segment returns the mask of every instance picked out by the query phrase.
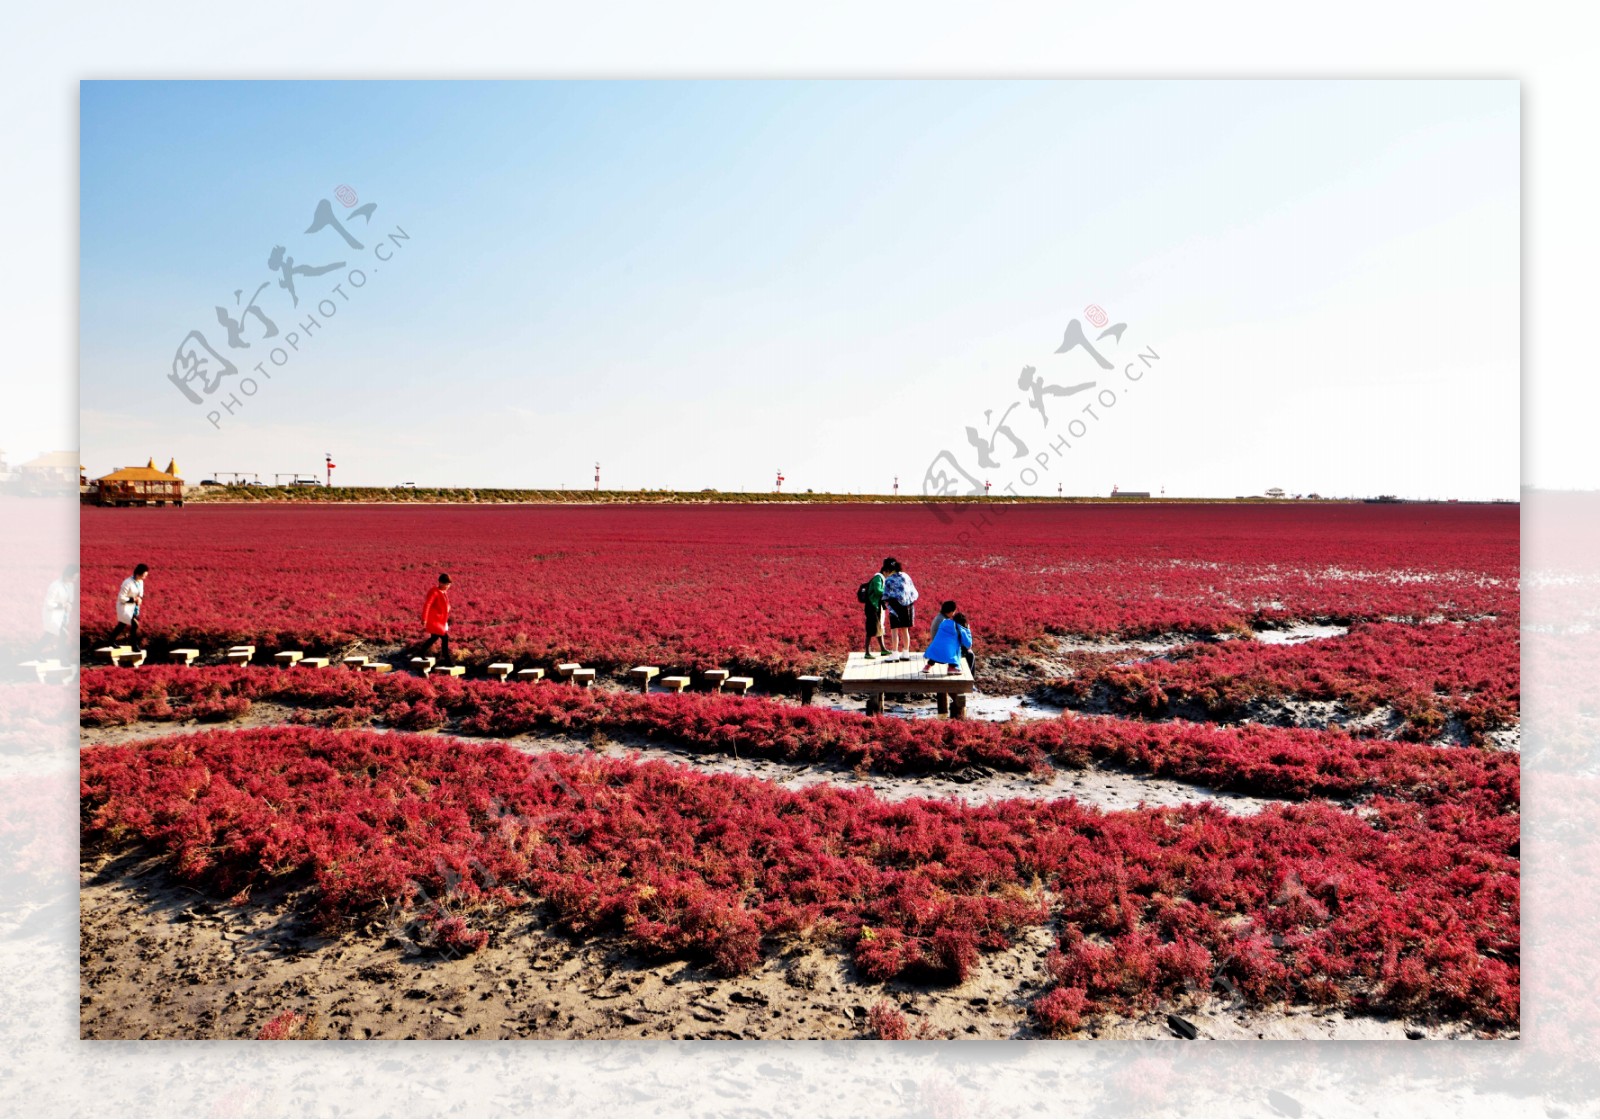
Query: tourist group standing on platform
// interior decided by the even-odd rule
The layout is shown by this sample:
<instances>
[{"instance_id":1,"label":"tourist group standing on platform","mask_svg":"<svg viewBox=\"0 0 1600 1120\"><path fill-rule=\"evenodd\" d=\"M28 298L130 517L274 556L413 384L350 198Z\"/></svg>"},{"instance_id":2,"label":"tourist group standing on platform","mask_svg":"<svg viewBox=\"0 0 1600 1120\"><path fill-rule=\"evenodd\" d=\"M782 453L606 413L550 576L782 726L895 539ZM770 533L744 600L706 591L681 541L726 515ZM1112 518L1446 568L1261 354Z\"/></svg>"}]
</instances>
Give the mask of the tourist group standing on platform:
<instances>
[{"instance_id":1,"label":"tourist group standing on platform","mask_svg":"<svg viewBox=\"0 0 1600 1120\"><path fill-rule=\"evenodd\" d=\"M885 558L876 574L858 588L857 598L865 607L865 655L866 659L909 660L914 658L911 635L915 625L915 605L920 595L912 579L898 558ZM941 665L947 674L958 673L963 659L975 673L971 630L965 614L959 611L955 600L945 600L930 628L928 645L923 653L923 673L932 674ZM871 648L875 639L879 648L876 652Z\"/></svg>"}]
</instances>

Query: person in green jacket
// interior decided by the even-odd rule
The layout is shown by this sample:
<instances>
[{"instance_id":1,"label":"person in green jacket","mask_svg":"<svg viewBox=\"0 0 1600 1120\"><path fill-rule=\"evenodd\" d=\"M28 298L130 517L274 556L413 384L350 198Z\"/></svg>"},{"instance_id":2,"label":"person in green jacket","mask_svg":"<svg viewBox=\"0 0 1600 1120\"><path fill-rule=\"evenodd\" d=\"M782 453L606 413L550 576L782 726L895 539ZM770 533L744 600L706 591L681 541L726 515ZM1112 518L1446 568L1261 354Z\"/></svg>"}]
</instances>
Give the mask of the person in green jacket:
<instances>
[{"instance_id":1,"label":"person in green jacket","mask_svg":"<svg viewBox=\"0 0 1600 1120\"><path fill-rule=\"evenodd\" d=\"M887 656L889 652L883 638L883 604L886 575L893 570L893 559L886 559L879 570L864 586L865 626L866 636L864 657L870 659L876 656L871 649L871 643L875 637L879 645L879 654Z\"/></svg>"}]
</instances>

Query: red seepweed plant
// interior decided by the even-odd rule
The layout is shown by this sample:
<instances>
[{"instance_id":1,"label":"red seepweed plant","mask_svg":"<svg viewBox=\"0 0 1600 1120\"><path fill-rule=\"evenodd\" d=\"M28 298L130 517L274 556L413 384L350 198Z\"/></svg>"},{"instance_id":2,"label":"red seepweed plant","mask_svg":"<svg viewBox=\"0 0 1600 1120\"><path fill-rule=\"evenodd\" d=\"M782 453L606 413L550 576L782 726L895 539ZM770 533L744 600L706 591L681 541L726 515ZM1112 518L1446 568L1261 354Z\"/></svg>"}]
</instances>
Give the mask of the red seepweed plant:
<instances>
[{"instance_id":1,"label":"red seepweed plant","mask_svg":"<svg viewBox=\"0 0 1600 1120\"><path fill-rule=\"evenodd\" d=\"M84 633L95 645L110 632L113 591L132 561L155 565L142 625L153 644L216 648L236 642L326 652L360 642L401 644L418 638L421 597L441 569L454 574L452 641L466 660L517 657L548 663L574 659L606 671L643 663L697 670L722 665L769 678L832 670L858 637L857 583L891 551L909 564L927 608L953 597L980 626L984 653L1049 656L1059 635L1126 638L1171 633L1202 635L1294 621L1428 620L1516 615L1518 560L1517 507L1490 505L1249 505L987 506L988 527L965 538L921 508L900 506L193 506L178 518L130 518L123 512L86 507L82 517Z\"/></svg>"},{"instance_id":2,"label":"red seepweed plant","mask_svg":"<svg viewBox=\"0 0 1600 1120\"><path fill-rule=\"evenodd\" d=\"M1380 622L1357 625L1347 635L1292 644L1233 641L1191 644L1160 658L1090 668L1052 686L1082 701L1102 693L1115 709L1147 716L1161 716L1189 702L1216 719L1236 719L1248 714L1253 706L1289 700L1339 703L1348 716L1360 716L1386 705L1404 720L1409 737L1432 740L1455 718L1468 738L1480 741L1487 733L1516 723L1520 704L1520 647L1515 617L1463 623L1404 624Z\"/></svg>"},{"instance_id":3,"label":"red seepweed plant","mask_svg":"<svg viewBox=\"0 0 1600 1120\"><path fill-rule=\"evenodd\" d=\"M1375 798L1362 816L1320 802L1270 807L1254 817L1232 818L1209 806L1104 813L1065 801L1014 800L977 807L933 801L886 802L868 793L821 786L790 792L758 779L700 774L664 763L518 752L499 744L361 731L283 728L202 732L147 743L85 750L81 778L85 844L148 843L171 852L178 873L231 895L265 878L305 879L322 920L337 926L420 905L472 925L497 907L541 904L557 926L578 935L608 934L642 955L699 959L724 975L746 971L783 939L804 938L847 948L864 978L957 982L1022 929L1055 914L1064 932L1049 967L1057 988L1038 1008L1043 1030L1070 1030L1075 1016L1191 1001L1224 984L1249 1006L1291 1001L1464 1018L1490 1028L1516 1025L1519 948L1516 816L1455 804Z\"/></svg>"},{"instance_id":4,"label":"red seepweed plant","mask_svg":"<svg viewBox=\"0 0 1600 1120\"><path fill-rule=\"evenodd\" d=\"M255 699L300 706L293 718L340 728L378 724L403 731L453 727L458 733L501 738L536 732L636 735L693 749L802 762L824 762L901 774L938 773L979 765L1014 771L1047 770L1051 765L1080 769L1100 762L1222 790L1276 797L1355 799L1380 794L1410 799L1480 804L1495 812L1514 811L1520 795L1518 759L1513 753L1361 739L1342 732L1247 725L1226 727L1177 721L1150 723L1087 717L1004 722L904 720L720 694L650 694L570 687L337 672L301 673L262 668L158 666L137 671L89 669L81 684L84 724L107 725L142 719L210 719Z\"/></svg>"},{"instance_id":5,"label":"red seepweed plant","mask_svg":"<svg viewBox=\"0 0 1600 1120\"><path fill-rule=\"evenodd\" d=\"M1473 746L1518 718L1518 556L1515 506L1310 506L990 506L985 528L960 535L919 509L900 507L193 507L180 518L131 518L92 508L83 513L85 640L96 644L110 626L92 607L137 559L156 567L144 628L154 644L334 650L414 640L422 592L442 569L455 574L453 638L464 659L579 660L608 673L640 662L683 669L734 667L768 684L802 672L832 672L858 635L855 583L890 550L908 562L927 603L954 596L976 621L986 672L1029 684L1076 669L1060 686L1129 714L993 723L885 719L750 697L227 667L87 669L79 693L84 724L237 720L260 702L287 706L292 727L220 730L83 752L83 844L147 844L169 853L177 873L242 904L257 883L287 880L331 927L386 922L429 951L467 954L504 935L500 910L532 906L572 936L606 936L644 956L690 959L734 975L796 938L848 952L860 978L958 982L1024 929L1051 920L1061 929L1033 1015L1041 1033L1071 1035L1103 1016L1227 997L1254 1008L1289 1001L1516 1028L1519 1021L1519 768L1515 754ZM616 758L521 752L488 740L543 733L652 740L681 748L916 775L983 767L1018 772L1104 766L1287 801L1245 818L1211 806L1100 812L1071 801L895 802L827 785L790 792L761 781ZM1417 743L1247 722L1265 706L1329 702L1350 716L1390 707ZM1346 624L1349 635L1283 647L1247 640L1251 631L1299 622ZM1158 658L1127 666L1120 642L1162 634L1198 639ZM912 1030L885 1005L872 1026L884 1038ZM304 1029L287 1013L267 1026L285 1038Z\"/></svg>"}]
</instances>

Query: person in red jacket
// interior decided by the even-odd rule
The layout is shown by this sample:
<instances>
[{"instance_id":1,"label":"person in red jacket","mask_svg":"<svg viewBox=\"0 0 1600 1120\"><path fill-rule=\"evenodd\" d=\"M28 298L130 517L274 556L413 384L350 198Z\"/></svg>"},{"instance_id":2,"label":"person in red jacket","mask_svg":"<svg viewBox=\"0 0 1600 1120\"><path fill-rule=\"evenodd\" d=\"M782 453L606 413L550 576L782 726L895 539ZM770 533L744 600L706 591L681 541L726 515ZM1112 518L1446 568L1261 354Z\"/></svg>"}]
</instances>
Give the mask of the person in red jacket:
<instances>
[{"instance_id":1,"label":"person in red jacket","mask_svg":"<svg viewBox=\"0 0 1600 1120\"><path fill-rule=\"evenodd\" d=\"M452 578L447 574L440 574L437 586L429 590L424 602L422 616L423 627L427 636L412 652L413 656L420 656L427 652L437 640L440 644L440 664L447 666L453 664L449 641L449 621L450 605L448 595Z\"/></svg>"}]
</instances>

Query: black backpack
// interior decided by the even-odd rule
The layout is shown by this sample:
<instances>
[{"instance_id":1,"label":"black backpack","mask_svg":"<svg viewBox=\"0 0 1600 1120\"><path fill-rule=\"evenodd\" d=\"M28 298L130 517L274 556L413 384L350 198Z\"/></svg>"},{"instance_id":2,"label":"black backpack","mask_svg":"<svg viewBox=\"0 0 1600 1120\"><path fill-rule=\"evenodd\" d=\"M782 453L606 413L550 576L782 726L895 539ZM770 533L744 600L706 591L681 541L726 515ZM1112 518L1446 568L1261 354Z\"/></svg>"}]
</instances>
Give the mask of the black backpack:
<instances>
[{"instance_id":1,"label":"black backpack","mask_svg":"<svg viewBox=\"0 0 1600 1120\"><path fill-rule=\"evenodd\" d=\"M871 579L859 585L856 595L859 603L865 604L869 602L870 595Z\"/></svg>"}]
</instances>

